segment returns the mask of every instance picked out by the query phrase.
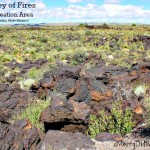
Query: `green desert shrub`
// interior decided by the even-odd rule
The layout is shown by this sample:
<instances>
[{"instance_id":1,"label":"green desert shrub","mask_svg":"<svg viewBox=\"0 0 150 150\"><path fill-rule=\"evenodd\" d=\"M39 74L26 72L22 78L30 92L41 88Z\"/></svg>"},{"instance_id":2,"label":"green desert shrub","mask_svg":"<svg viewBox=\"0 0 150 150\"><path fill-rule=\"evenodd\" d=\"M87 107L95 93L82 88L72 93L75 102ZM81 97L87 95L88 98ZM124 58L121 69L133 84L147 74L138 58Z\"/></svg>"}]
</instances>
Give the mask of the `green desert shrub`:
<instances>
[{"instance_id":1,"label":"green desert shrub","mask_svg":"<svg viewBox=\"0 0 150 150\"><path fill-rule=\"evenodd\" d=\"M40 130L44 131L44 127L43 126L39 121L42 111L44 111L50 104L50 99L45 100L47 101L38 101L28 105L28 107L24 109L17 113L14 113L13 117L12 115L12 120L10 122L12 123L17 120L27 119L35 126L39 129L42 129Z\"/></svg>"},{"instance_id":2,"label":"green desert shrub","mask_svg":"<svg viewBox=\"0 0 150 150\"><path fill-rule=\"evenodd\" d=\"M98 117L95 115L91 114L90 117L90 121L88 129L87 133L88 132L92 138L95 138L98 133L103 132L107 130L107 125L109 121L110 117L111 116L106 115L104 111L100 111L99 113L99 117Z\"/></svg>"},{"instance_id":3,"label":"green desert shrub","mask_svg":"<svg viewBox=\"0 0 150 150\"><path fill-rule=\"evenodd\" d=\"M76 65L82 63L86 60L87 56L88 55L84 52L82 51L78 51L76 52L75 52L72 58L73 63Z\"/></svg>"},{"instance_id":4,"label":"green desert shrub","mask_svg":"<svg viewBox=\"0 0 150 150\"><path fill-rule=\"evenodd\" d=\"M137 25L134 23L131 25L134 27Z\"/></svg>"},{"instance_id":5,"label":"green desert shrub","mask_svg":"<svg viewBox=\"0 0 150 150\"><path fill-rule=\"evenodd\" d=\"M0 34L0 38L4 38L4 35L2 34Z\"/></svg>"},{"instance_id":6,"label":"green desert shrub","mask_svg":"<svg viewBox=\"0 0 150 150\"><path fill-rule=\"evenodd\" d=\"M93 35L92 34L92 32L90 30L86 30L85 32L85 36Z\"/></svg>"},{"instance_id":7,"label":"green desert shrub","mask_svg":"<svg viewBox=\"0 0 150 150\"><path fill-rule=\"evenodd\" d=\"M42 37L40 40L40 42L45 43L49 42L47 41L49 40L45 37Z\"/></svg>"},{"instance_id":8,"label":"green desert shrub","mask_svg":"<svg viewBox=\"0 0 150 150\"><path fill-rule=\"evenodd\" d=\"M37 47L37 42L35 41L33 41L29 43L29 46L32 47Z\"/></svg>"},{"instance_id":9,"label":"green desert shrub","mask_svg":"<svg viewBox=\"0 0 150 150\"><path fill-rule=\"evenodd\" d=\"M86 23L81 23L81 25L80 23L78 27L84 27L89 25Z\"/></svg>"},{"instance_id":10,"label":"green desert shrub","mask_svg":"<svg viewBox=\"0 0 150 150\"><path fill-rule=\"evenodd\" d=\"M102 26L102 28L106 29L110 29L109 28L108 24L104 23Z\"/></svg>"},{"instance_id":11,"label":"green desert shrub","mask_svg":"<svg viewBox=\"0 0 150 150\"><path fill-rule=\"evenodd\" d=\"M56 47L55 45L55 49L59 52L63 50L61 46L57 45Z\"/></svg>"},{"instance_id":12,"label":"green desert shrub","mask_svg":"<svg viewBox=\"0 0 150 150\"><path fill-rule=\"evenodd\" d=\"M90 115L90 121L87 133L93 138L95 138L96 135L101 132L118 133L124 135L131 132L131 131L134 126L133 118L133 114L131 110L128 108L126 108L124 112L121 107L121 102L119 101L120 102L115 102L112 107L111 113L110 114L106 112L103 110L99 112L99 116L94 115Z\"/></svg>"},{"instance_id":13,"label":"green desert shrub","mask_svg":"<svg viewBox=\"0 0 150 150\"><path fill-rule=\"evenodd\" d=\"M45 59L47 56L45 52L39 52L35 54L33 58L36 59Z\"/></svg>"},{"instance_id":14,"label":"green desert shrub","mask_svg":"<svg viewBox=\"0 0 150 150\"><path fill-rule=\"evenodd\" d=\"M1 55L0 58L1 63L2 62L6 62L11 61L14 59L14 56L10 54L5 53L5 55Z\"/></svg>"}]
</instances>

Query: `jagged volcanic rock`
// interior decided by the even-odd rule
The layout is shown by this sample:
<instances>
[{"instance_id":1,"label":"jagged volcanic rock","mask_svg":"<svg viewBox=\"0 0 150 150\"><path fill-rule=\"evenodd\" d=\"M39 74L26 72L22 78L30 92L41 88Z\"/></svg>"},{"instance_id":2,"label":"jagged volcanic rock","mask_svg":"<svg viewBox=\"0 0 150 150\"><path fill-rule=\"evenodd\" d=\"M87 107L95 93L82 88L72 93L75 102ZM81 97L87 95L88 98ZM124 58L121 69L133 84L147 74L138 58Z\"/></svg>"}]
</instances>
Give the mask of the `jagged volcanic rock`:
<instances>
[{"instance_id":1,"label":"jagged volcanic rock","mask_svg":"<svg viewBox=\"0 0 150 150\"><path fill-rule=\"evenodd\" d=\"M51 149L60 150L64 149L68 150L83 149L90 150L90 149L94 150L95 149L95 145L93 141L88 137L83 134L82 134L78 132L74 133L70 133L58 131L50 130L52 131L48 131L45 137L42 142L40 149L41 150L43 150L44 147L45 150L49 150L51 147Z\"/></svg>"},{"instance_id":2,"label":"jagged volcanic rock","mask_svg":"<svg viewBox=\"0 0 150 150\"><path fill-rule=\"evenodd\" d=\"M56 96L51 96L51 105L42 113L41 118L40 120L44 123L46 130L57 129L57 130L66 131L70 131L72 132L79 131L84 133L87 127L88 119L91 111L89 105L88 107L86 103L79 103L72 100L67 101L65 98L63 98Z\"/></svg>"},{"instance_id":3,"label":"jagged volcanic rock","mask_svg":"<svg viewBox=\"0 0 150 150\"><path fill-rule=\"evenodd\" d=\"M11 115L14 111L18 111L26 107L28 102L31 102L31 99L28 98L30 94L29 91L25 91L20 88L19 84L15 84L11 86L10 86L7 84L0 84L0 121L5 122L3 121L7 121L10 117L11 119Z\"/></svg>"},{"instance_id":4,"label":"jagged volcanic rock","mask_svg":"<svg viewBox=\"0 0 150 150\"><path fill-rule=\"evenodd\" d=\"M40 139L38 132L38 130L32 125L31 124L28 120L18 120L13 124L9 126L8 124L0 124L0 129L1 127L0 134L0 149L3 150L35 150L38 143L39 143Z\"/></svg>"}]
</instances>

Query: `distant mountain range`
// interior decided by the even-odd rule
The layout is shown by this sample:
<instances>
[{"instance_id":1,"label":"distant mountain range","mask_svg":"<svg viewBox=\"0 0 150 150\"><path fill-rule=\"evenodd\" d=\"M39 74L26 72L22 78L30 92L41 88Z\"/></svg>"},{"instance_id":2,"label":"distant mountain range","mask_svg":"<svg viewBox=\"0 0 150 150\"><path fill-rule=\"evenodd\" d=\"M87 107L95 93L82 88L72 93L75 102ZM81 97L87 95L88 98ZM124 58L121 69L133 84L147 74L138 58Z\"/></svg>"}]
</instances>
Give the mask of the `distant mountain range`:
<instances>
[{"instance_id":1,"label":"distant mountain range","mask_svg":"<svg viewBox=\"0 0 150 150\"><path fill-rule=\"evenodd\" d=\"M37 24L14 24L10 26L26 26L37 27L47 25L44 23L41 23Z\"/></svg>"},{"instance_id":2,"label":"distant mountain range","mask_svg":"<svg viewBox=\"0 0 150 150\"><path fill-rule=\"evenodd\" d=\"M77 26L82 23L84 22L79 22L75 23L69 22L71 23L67 22L69 23L43 23L29 24L0 24L0 26L17 26L15 27L22 26L34 27L47 26L58 26L65 25L63 26L68 25L73 25ZM130 25L133 23L106 23L109 25ZM101 25L104 23L91 22L86 23L89 25ZM135 23L138 25L147 25L149 24L145 24Z\"/></svg>"}]
</instances>

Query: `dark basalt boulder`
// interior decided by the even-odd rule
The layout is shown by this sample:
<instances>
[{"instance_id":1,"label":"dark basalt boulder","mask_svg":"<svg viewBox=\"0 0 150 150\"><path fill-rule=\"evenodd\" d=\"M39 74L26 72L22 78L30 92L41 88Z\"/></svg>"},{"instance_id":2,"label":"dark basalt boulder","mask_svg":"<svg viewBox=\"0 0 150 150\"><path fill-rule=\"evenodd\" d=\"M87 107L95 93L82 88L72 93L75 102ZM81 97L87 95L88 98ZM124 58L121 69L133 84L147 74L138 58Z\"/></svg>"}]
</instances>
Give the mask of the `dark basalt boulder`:
<instances>
[{"instance_id":1,"label":"dark basalt boulder","mask_svg":"<svg viewBox=\"0 0 150 150\"><path fill-rule=\"evenodd\" d=\"M118 82L122 83L126 85L132 82L142 81L145 82L149 82L150 80L150 62L146 62L142 61L135 64L129 69L127 68L110 65L109 66L105 66L104 62L100 61L96 66L90 69L84 69L84 65L76 66L78 67L62 66L61 68L57 68L48 73L45 74L43 79L40 80L38 84L34 85L32 85L31 90L32 91L37 92L40 96L40 92L42 96L44 94L42 93L47 93L46 89L49 89L51 91L55 90L60 93L64 94L66 97L66 99L72 99L77 102L83 102L88 103L92 100L99 101L103 100L107 100L113 98L114 93L113 93L112 89Z\"/></svg>"},{"instance_id":2,"label":"dark basalt boulder","mask_svg":"<svg viewBox=\"0 0 150 150\"><path fill-rule=\"evenodd\" d=\"M66 99L58 96L51 96L51 105L44 111L43 112L40 118L41 121L45 126L46 131L50 130L55 129L63 131L72 131L70 132L80 131L84 133L87 128L88 119L91 111L89 106L86 105L88 104L83 103L79 103L72 100L67 101Z\"/></svg>"},{"instance_id":3,"label":"dark basalt boulder","mask_svg":"<svg viewBox=\"0 0 150 150\"><path fill-rule=\"evenodd\" d=\"M3 144L3 141L9 129L9 124L5 123L1 123L0 121L0 149Z\"/></svg>"},{"instance_id":4,"label":"dark basalt boulder","mask_svg":"<svg viewBox=\"0 0 150 150\"><path fill-rule=\"evenodd\" d=\"M11 86L10 86L7 84L0 84L0 121L5 122L7 122L8 119L11 118L11 115L15 110L16 112L21 110L21 109L26 107L28 102L31 102L31 98L30 100L28 97L33 94L31 94L27 91L22 90L19 85L20 84L15 84Z\"/></svg>"},{"instance_id":5,"label":"dark basalt boulder","mask_svg":"<svg viewBox=\"0 0 150 150\"><path fill-rule=\"evenodd\" d=\"M10 86L7 84L0 84L0 92L2 92L6 91L6 89Z\"/></svg>"},{"instance_id":6,"label":"dark basalt boulder","mask_svg":"<svg viewBox=\"0 0 150 150\"><path fill-rule=\"evenodd\" d=\"M82 66L73 67L69 66L63 66L55 69L50 73L49 74L49 76L52 76L56 78L59 77L64 78L62 77L77 79L79 78L79 74L81 70ZM47 77L48 75L48 74L46 75Z\"/></svg>"},{"instance_id":7,"label":"dark basalt boulder","mask_svg":"<svg viewBox=\"0 0 150 150\"><path fill-rule=\"evenodd\" d=\"M91 108L92 114L96 114L96 116L99 112L99 111L103 110L107 110L110 111L111 109L111 107L114 101L112 100L114 99L107 99L109 100L95 101L90 101L90 104L89 104Z\"/></svg>"},{"instance_id":8,"label":"dark basalt boulder","mask_svg":"<svg viewBox=\"0 0 150 150\"><path fill-rule=\"evenodd\" d=\"M96 150L94 142L88 137L83 134L78 132L74 133L70 133L51 130L46 133L46 135L43 140L41 145L40 150L43 150L44 147L44 150L54 149L55 150L60 150L64 149L67 150L71 150L80 149L78 150L84 149L89 150L93 149L91 150Z\"/></svg>"},{"instance_id":9,"label":"dark basalt boulder","mask_svg":"<svg viewBox=\"0 0 150 150\"><path fill-rule=\"evenodd\" d=\"M50 88L53 82L53 78L51 77L47 78L44 78L39 81L39 86L43 87L44 88Z\"/></svg>"},{"instance_id":10,"label":"dark basalt boulder","mask_svg":"<svg viewBox=\"0 0 150 150\"><path fill-rule=\"evenodd\" d=\"M145 63L139 64L138 63L139 69L139 79L137 80L142 81L146 83L147 81L149 84L150 80L150 62Z\"/></svg>"},{"instance_id":11,"label":"dark basalt boulder","mask_svg":"<svg viewBox=\"0 0 150 150\"><path fill-rule=\"evenodd\" d=\"M91 99L90 91L89 90L87 85L85 81L81 80L82 81L79 80L76 85L75 90L76 91L75 94L71 99L72 99L77 102L83 102L88 103Z\"/></svg>"},{"instance_id":12,"label":"dark basalt boulder","mask_svg":"<svg viewBox=\"0 0 150 150\"><path fill-rule=\"evenodd\" d=\"M91 98L93 100L99 101L102 100L106 100L112 98L113 95L111 90L100 80L96 80L96 78L85 78L84 80L86 81L88 88L90 92Z\"/></svg>"},{"instance_id":13,"label":"dark basalt boulder","mask_svg":"<svg viewBox=\"0 0 150 150\"><path fill-rule=\"evenodd\" d=\"M144 45L145 49L148 49L146 50L150 49L150 36L140 36L140 41L142 41Z\"/></svg>"},{"instance_id":14,"label":"dark basalt boulder","mask_svg":"<svg viewBox=\"0 0 150 150\"><path fill-rule=\"evenodd\" d=\"M0 149L3 150L35 150L40 140L39 133L38 135L38 130L33 126L31 124L28 120L18 120L13 124L9 126L10 125L4 124L6 125L2 124L0 126L1 130L0 131Z\"/></svg>"},{"instance_id":15,"label":"dark basalt boulder","mask_svg":"<svg viewBox=\"0 0 150 150\"><path fill-rule=\"evenodd\" d=\"M64 79L60 79L57 83L56 86L56 90L61 93L69 93L71 89L73 89L75 87L76 81L75 79L67 78L62 78Z\"/></svg>"},{"instance_id":16,"label":"dark basalt boulder","mask_svg":"<svg viewBox=\"0 0 150 150\"><path fill-rule=\"evenodd\" d=\"M137 35L139 36L135 36L132 40L128 41L132 43L135 42L142 42L145 50L149 50L150 48L150 36L146 35Z\"/></svg>"},{"instance_id":17,"label":"dark basalt boulder","mask_svg":"<svg viewBox=\"0 0 150 150\"><path fill-rule=\"evenodd\" d=\"M17 68L15 67L19 67L21 69L21 73L23 73L27 72L27 70L32 68L35 67L39 68L39 67L47 62L47 60L45 59L37 59L39 60L35 60L34 62L30 60L28 60L23 63L18 63L14 60L8 63L6 63L6 67L7 66L12 69Z\"/></svg>"},{"instance_id":18,"label":"dark basalt boulder","mask_svg":"<svg viewBox=\"0 0 150 150\"><path fill-rule=\"evenodd\" d=\"M104 79L105 78L104 75L105 77L104 73L105 73L104 67L97 67L93 68L86 70L86 74L91 77L94 77L98 79Z\"/></svg>"},{"instance_id":19,"label":"dark basalt boulder","mask_svg":"<svg viewBox=\"0 0 150 150\"><path fill-rule=\"evenodd\" d=\"M113 134L106 132L102 132L98 134L97 133L96 140L98 141L102 141L100 142L107 141L119 141L123 140L122 136L119 134Z\"/></svg>"}]
</instances>

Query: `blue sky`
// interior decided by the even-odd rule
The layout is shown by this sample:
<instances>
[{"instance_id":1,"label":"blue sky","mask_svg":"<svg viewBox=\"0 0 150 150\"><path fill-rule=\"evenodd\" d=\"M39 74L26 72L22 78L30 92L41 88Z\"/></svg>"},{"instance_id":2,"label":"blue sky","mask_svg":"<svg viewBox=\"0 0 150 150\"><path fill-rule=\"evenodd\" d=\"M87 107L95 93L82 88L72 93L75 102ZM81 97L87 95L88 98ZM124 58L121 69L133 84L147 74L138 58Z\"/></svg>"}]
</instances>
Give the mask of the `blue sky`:
<instances>
[{"instance_id":1,"label":"blue sky","mask_svg":"<svg viewBox=\"0 0 150 150\"><path fill-rule=\"evenodd\" d=\"M105 3L112 3L116 4L114 3L118 4L116 3L123 5L129 5L129 4L137 6L144 7L146 9L150 9L150 0L80 0L82 1L77 0L77 3L76 1L75 3L76 0L74 0L74 2L68 0L43 0L43 4L44 2L49 8L56 7L66 7L70 4L76 4L82 6L84 6L88 4L89 3L99 5L101 5Z\"/></svg>"},{"instance_id":2,"label":"blue sky","mask_svg":"<svg viewBox=\"0 0 150 150\"><path fill-rule=\"evenodd\" d=\"M137 23L150 24L150 18L149 20L150 12L150 0L0 0L0 5L5 3L8 4L15 2L23 2L27 4L36 4L36 8L16 9L12 9L6 8L4 9L0 8L0 14L3 14L8 12L20 14L18 13L22 12L27 13L31 13L33 14L33 18L31 17L22 19L29 19L30 23L39 23L43 22L47 23L51 23L84 22L97 22L104 23L102 22L113 23ZM1 15L0 20L5 19L10 19L10 17L2 17ZM13 19L16 17L12 17ZM18 18L21 19L23 18Z\"/></svg>"}]
</instances>

